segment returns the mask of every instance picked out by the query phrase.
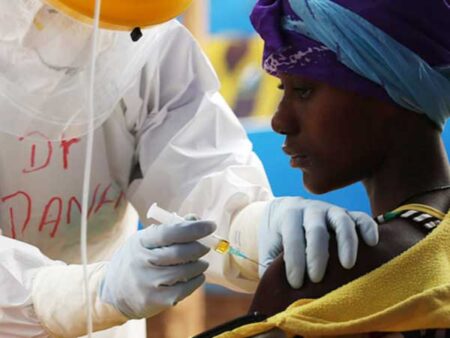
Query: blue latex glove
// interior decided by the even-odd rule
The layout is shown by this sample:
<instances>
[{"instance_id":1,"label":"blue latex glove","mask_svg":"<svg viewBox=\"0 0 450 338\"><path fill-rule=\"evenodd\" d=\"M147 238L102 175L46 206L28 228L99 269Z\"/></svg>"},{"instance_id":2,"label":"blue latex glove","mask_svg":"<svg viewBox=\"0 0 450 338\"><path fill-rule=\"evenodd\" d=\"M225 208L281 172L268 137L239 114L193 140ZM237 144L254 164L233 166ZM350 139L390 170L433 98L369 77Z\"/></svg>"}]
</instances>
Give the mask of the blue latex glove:
<instances>
[{"instance_id":1,"label":"blue latex glove","mask_svg":"<svg viewBox=\"0 0 450 338\"><path fill-rule=\"evenodd\" d=\"M189 295L205 281L204 273L208 266L208 263L198 260L208 252L208 248L195 241L214 232L216 228L215 223L204 221L186 222L170 225L151 226L133 235L113 256L107 267L106 273L99 290L100 301L110 304L130 319L147 318L156 314L172 306Z\"/></svg>"},{"instance_id":2,"label":"blue latex glove","mask_svg":"<svg viewBox=\"0 0 450 338\"><path fill-rule=\"evenodd\" d=\"M314 282L320 282L324 276L329 256L328 248L329 240L329 229L335 232L338 246L338 255L340 262L344 268L350 269L356 262L358 243L358 232L366 244L373 246L378 243L378 228L374 220L366 214L361 212L349 212L344 209L328 203L296 197L287 197L276 199L270 203L263 218L263 222L259 228L259 261L265 266L258 269L261 277L266 269L279 254L284 250L284 257L288 282L294 288L299 288L303 285L305 266L310 280Z\"/></svg>"}]
</instances>

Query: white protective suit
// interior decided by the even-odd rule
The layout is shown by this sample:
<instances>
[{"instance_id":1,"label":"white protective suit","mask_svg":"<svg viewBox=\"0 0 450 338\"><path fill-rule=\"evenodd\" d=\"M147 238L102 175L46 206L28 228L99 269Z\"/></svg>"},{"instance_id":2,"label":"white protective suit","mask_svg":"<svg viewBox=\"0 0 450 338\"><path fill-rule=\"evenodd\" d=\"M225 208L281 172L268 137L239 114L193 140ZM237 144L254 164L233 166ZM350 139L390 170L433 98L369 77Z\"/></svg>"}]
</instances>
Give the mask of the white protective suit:
<instances>
[{"instance_id":1,"label":"white protective suit","mask_svg":"<svg viewBox=\"0 0 450 338\"><path fill-rule=\"evenodd\" d=\"M96 285L104 273L104 262L137 229L138 213L143 221L148 208L154 202L181 215L192 212L204 219L214 220L219 226L218 234L235 242L256 259L256 228L243 220L256 219L272 195L263 169L242 127L219 93L219 84L210 64L187 30L174 20L144 31L155 36L154 47L146 65L112 115L95 132L88 234L89 272L94 315L108 320L97 325L97 329L124 323L127 319L111 306L99 303ZM37 129L21 137L0 133L0 216L3 235L0 240L0 337L28 337L69 336L84 329L85 321L82 288L82 272L79 260L80 209L85 155L85 137L51 141ZM210 263L208 277L210 281L241 290L252 291L257 282L257 268L211 252L207 257ZM124 326L98 333L93 337L146 337L142 321L130 321ZM60 267L66 263L75 265L61 273Z\"/></svg>"}]
</instances>

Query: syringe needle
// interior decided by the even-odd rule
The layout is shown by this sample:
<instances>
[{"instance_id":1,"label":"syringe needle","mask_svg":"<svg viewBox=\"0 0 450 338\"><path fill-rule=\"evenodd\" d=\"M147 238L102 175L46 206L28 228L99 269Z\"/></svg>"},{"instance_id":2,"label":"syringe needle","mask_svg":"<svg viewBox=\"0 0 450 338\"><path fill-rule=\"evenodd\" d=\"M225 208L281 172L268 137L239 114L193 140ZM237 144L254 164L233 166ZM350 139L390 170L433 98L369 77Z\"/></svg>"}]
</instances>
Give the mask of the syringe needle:
<instances>
[{"instance_id":1,"label":"syringe needle","mask_svg":"<svg viewBox=\"0 0 450 338\"><path fill-rule=\"evenodd\" d=\"M254 260L247 257L246 259L249 261L262 267L264 267L266 266L262 264L257 261Z\"/></svg>"},{"instance_id":2,"label":"syringe needle","mask_svg":"<svg viewBox=\"0 0 450 338\"><path fill-rule=\"evenodd\" d=\"M262 267L264 267L266 266L262 264L257 261L250 258L239 250L233 247L230 247L230 249L229 253L236 256L244 259L249 261Z\"/></svg>"}]
</instances>

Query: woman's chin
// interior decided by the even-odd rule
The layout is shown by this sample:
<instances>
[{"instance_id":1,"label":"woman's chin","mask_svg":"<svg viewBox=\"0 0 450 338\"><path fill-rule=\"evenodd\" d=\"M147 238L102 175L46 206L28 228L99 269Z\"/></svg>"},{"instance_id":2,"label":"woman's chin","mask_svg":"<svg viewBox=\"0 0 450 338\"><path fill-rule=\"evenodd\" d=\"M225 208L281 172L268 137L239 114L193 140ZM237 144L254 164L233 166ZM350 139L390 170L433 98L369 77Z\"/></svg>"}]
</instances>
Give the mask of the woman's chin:
<instances>
[{"instance_id":1,"label":"woman's chin","mask_svg":"<svg viewBox=\"0 0 450 338\"><path fill-rule=\"evenodd\" d=\"M317 177L313 177L312 175L305 173L304 172L303 179L303 184L306 190L311 193L314 194L319 195L327 193L334 190L338 189L339 188L335 185L331 184L325 179Z\"/></svg>"},{"instance_id":2,"label":"woman's chin","mask_svg":"<svg viewBox=\"0 0 450 338\"><path fill-rule=\"evenodd\" d=\"M355 178L358 176L351 176L347 179L343 179L344 175L342 174L340 175L335 172L332 176L318 175L314 175L311 173L304 173L303 178L303 182L305 189L309 192L313 194L319 195L323 194L340 189L344 188L353 184L360 181L362 179ZM338 181L337 177L341 177Z\"/></svg>"},{"instance_id":3,"label":"woman's chin","mask_svg":"<svg viewBox=\"0 0 450 338\"><path fill-rule=\"evenodd\" d=\"M319 195L324 194L332 190L333 189L328 189L322 184L313 184L304 180L304 186L307 191L313 194Z\"/></svg>"}]
</instances>

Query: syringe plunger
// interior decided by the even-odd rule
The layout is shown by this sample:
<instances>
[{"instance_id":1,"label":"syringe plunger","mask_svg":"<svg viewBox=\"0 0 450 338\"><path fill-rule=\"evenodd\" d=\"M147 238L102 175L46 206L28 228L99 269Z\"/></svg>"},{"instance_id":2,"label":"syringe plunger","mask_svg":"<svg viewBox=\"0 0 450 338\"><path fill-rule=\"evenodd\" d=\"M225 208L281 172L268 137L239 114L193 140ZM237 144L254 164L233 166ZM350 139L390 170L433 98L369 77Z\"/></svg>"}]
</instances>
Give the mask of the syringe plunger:
<instances>
[{"instance_id":1,"label":"syringe plunger","mask_svg":"<svg viewBox=\"0 0 450 338\"><path fill-rule=\"evenodd\" d=\"M156 204L158 203L154 203L149 209L147 213L147 218L151 218L154 219L162 224L173 224L183 222L185 221L185 219L175 213L171 213L161 208Z\"/></svg>"}]
</instances>

